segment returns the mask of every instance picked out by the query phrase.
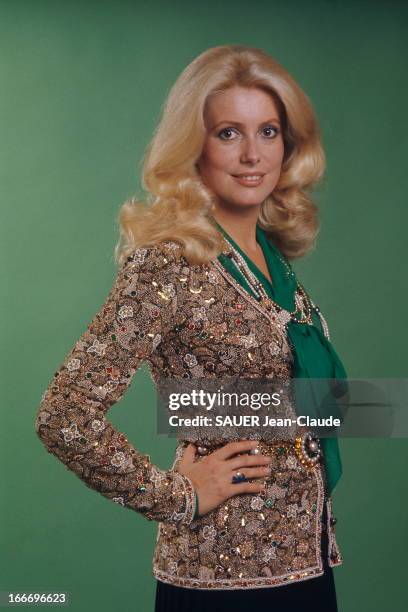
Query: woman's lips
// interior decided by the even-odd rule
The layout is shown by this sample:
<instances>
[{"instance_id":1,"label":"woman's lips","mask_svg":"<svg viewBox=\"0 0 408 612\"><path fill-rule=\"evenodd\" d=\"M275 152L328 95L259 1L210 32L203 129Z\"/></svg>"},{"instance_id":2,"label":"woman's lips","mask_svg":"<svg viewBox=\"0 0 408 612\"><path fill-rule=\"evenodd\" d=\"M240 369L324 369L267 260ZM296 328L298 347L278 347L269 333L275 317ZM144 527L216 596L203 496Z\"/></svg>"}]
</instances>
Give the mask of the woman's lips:
<instances>
[{"instance_id":1,"label":"woman's lips","mask_svg":"<svg viewBox=\"0 0 408 612\"><path fill-rule=\"evenodd\" d=\"M236 176L232 175L235 180L240 184L247 187L255 187L259 186L262 182L264 177L264 175L252 176Z\"/></svg>"}]
</instances>

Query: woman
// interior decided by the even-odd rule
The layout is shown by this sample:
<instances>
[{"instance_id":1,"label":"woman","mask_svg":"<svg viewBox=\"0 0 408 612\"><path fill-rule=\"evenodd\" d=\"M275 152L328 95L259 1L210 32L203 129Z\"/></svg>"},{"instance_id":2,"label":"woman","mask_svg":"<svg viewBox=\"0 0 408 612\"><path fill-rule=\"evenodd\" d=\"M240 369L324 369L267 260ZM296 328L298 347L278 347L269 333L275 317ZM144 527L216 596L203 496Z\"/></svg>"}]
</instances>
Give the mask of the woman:
<instances>
[{"instance_id":1,"label":"woman","mask_svg":"<svg viewBox=\"0 0 408 612\"><path fill-rule=\"evenodd\" d=\"M180 436L172 469L161 471L106 420L107 410L123 396L142 360L148 362L157 385L160 379L227 379L234 376L274 380L345 378L345 371L330 342L327 325L321 313L298 282L288 260L301 257L313 247L318 230L317 209L308 192L324 173L324 158L317 122L309 99L284 68L260 49L232 45L212 48L201 54L185 69L172 88L146 158L143 179L149 195L147 208L134 200L124 204L119 218L123 235L116 252L120 267L110 294L88 328L68 354L42 398L35 427L44 445L86 483L109 499L159 522L152 569L157 580L156 611L247 609L248 604L302 606L302 610L337 610L332 567L343 563L334 534L331 493L342 472L336 439L317 440L297 430L292 440L273 441L267 428L253 438L226 440L221 430L211 438L194 426Z\"/></svg>"}]
</instances>

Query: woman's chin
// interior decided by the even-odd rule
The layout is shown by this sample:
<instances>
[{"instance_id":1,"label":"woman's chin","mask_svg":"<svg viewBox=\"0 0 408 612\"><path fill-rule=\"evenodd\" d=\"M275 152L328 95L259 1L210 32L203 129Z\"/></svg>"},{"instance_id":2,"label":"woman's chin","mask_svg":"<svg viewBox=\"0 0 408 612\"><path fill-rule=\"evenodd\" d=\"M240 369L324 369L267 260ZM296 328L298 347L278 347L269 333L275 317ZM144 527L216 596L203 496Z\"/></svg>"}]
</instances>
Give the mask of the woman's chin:
<instances>
[{"instance_id":1,"label":"woman's chin","mask_svg":"<svg viewBox=\"0 0 408 612\"><path fill-rule=\"evenodd\" d=\"M263 201L258 198L253 197L249 197L247 198L232 199L228 200L228 202L231 207L240 208L259 207Z\"/></svg>"}]
</instances>

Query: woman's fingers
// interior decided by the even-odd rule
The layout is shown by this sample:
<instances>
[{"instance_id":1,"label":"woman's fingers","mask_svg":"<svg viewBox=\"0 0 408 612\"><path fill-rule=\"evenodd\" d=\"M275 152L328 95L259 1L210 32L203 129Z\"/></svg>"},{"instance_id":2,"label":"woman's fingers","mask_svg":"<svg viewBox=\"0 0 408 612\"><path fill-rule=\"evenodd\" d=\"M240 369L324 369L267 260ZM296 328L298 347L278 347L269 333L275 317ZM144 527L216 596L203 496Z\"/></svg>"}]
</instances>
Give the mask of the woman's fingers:
<instances>
[{"instance_id":1,"label":"woman's fingers","mask_svg":"<svg viewBox=\"0 0 408 612\"><path fill-rule=\"evenodd\" d=\"M230 459L226 461L226 462L230 469L235 470L244 467L269 465L272 461L271 457L267 455L242 455Z\"/></svg>"},{"instance_id":2,"label":"woman's fingers","mask_svg":"<svg viewBox=\"0 0 408 612\"><path fill-rule=\"evenodd\" d=\"M266 466L261 467L257 467L251 468L246 467L244 468L240 468L231 472L231 481L233 475L238 471L243 474L247 478L253 478L269 476L271 472L270 467Z\"/></svg>"},{"instance_id":3,"label":"woman's fingers","mask_svg":"<svg viewBox=\"0 0 408 612\"><path fill-rule=\"evenodd\" d=\"M238 453L242 453L250 450L258 446L258 442L255 440L242 440L238 441L229 443L217 450L211 453L220 459L225 460Z\"/></svg>"}]
</instances>

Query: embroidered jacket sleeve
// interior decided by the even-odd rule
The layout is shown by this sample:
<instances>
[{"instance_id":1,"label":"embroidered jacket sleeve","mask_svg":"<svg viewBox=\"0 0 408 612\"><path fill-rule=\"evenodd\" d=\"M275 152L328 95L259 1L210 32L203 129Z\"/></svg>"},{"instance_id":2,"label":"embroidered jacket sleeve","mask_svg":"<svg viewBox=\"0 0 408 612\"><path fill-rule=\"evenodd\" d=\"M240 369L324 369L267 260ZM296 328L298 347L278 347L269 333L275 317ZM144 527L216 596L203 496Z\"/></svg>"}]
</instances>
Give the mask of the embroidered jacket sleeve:
<instances>
[{"instance_id":1,"label":"embroidered jacket sleeve","mask_svg":"<svg viewBox=\"0 0 408 612\"><path fill-rule=\"evenodd\" d=\"M86 330L66 356L42 397L35 424L36 432L50 453L55 455L87 485L114 502L141 513L149 520L188 524L192 521L195 508L195 493L190 479L174 470L162 471L150 462L150 457L141 453L128 442L125 435L114 428L107 418L107 412L124 394L142 360L148 360L169 330L174 326L177 301L171 254L163 252L158 246L135 250L118 271L110 293Z\"/></svg>"}]
</instances>

